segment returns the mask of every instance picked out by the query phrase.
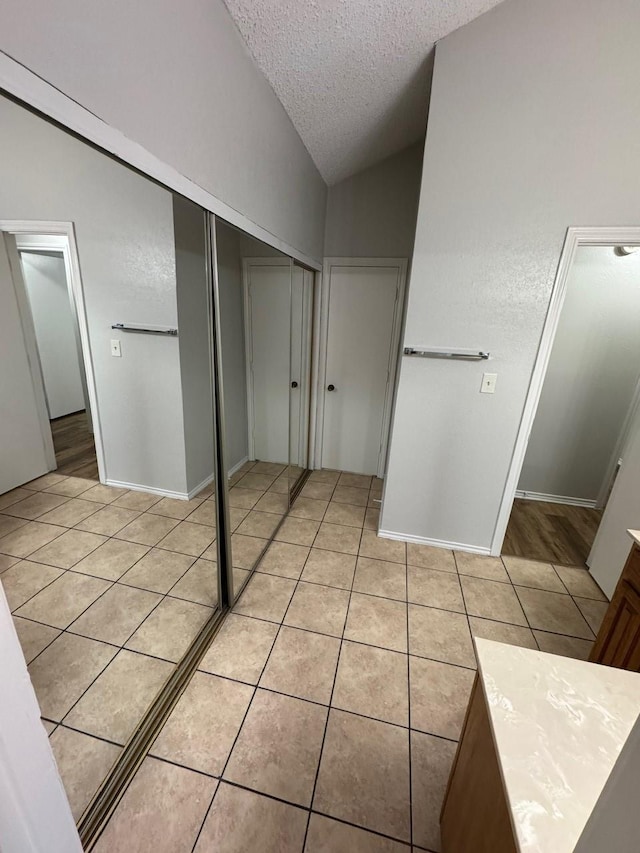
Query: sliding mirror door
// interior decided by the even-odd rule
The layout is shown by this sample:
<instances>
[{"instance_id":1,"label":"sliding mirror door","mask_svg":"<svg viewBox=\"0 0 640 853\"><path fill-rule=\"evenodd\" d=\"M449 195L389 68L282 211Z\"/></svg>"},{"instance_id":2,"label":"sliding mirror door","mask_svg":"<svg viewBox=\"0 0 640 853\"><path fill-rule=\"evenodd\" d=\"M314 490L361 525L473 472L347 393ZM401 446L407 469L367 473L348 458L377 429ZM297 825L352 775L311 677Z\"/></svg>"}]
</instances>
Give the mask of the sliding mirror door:
<instances>
[{"instance_id":1,"label":"sliding mirror door","mask_svg":"<svg viewBox=\"0 0 640 853\"><path fill-rule=\"evenodd\" d=\"M313 322L314 286L314 273L294 262L292 274L291 306L290 410L289 469L289 479L290 491L293 497L302 485L306 471L309 467L309 443L311 388L311 363Z\"/></svg>"},{"instance_id":2,"label":"sliding mirror door","mask_svg":"<svg viewBox=\"0 0 640 853\"><path fill-rule=\"evenodd\" d=\"M290 258L220 220L215 221L217 274L220 314L222 376L225 434L225 452L229 491L229 512L234 594L238 593L277 532L289 508L291 316L291 291L292 263Z\"/></svg>"}]
</instances>

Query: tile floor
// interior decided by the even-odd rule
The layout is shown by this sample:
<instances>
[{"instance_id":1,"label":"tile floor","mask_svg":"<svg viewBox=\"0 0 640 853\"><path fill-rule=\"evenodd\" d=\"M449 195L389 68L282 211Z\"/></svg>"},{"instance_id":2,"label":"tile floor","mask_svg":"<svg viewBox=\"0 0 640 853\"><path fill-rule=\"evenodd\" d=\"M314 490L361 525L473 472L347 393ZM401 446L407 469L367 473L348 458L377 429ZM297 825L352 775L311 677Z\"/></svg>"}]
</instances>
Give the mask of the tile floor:
<instances>
[{"instance_id":1,"label":"tile floor","mask_svg":"<svg viewBox=\"0 0 640 853\"><path fill-rule=\"evenodd\" d=\"M586 657L607 604L585 568L555 566L512 557L490 558L379 539L376 534L380 482L367 477L321 471L313 473L117 808L95 849L101 853L129 850L241 853L256 850L276 853L400 853L405 849L439 851L438 813L475 673L472 634L570 656ZM233 506L252 510L273 485L254 478L274 475L248 471L231 490Z\"/></svg>"}]
</instances>

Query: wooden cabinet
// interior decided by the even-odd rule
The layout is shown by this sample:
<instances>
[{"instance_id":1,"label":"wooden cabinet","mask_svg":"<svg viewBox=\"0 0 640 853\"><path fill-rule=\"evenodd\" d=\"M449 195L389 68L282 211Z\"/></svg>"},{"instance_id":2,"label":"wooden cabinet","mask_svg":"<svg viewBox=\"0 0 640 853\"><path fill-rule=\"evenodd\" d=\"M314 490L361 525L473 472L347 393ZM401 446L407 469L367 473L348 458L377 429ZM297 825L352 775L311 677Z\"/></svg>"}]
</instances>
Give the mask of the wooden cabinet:
<instances>
[{"instance_id":1,"label":"wooden cabinet","mask_svg":"<svg viewBox=\"0 0 640 853\"><path fill-rule=\"evenodd\" d=\"M589 659L593 662L640 672L640 548L634 544L631 551L602 624Z\"/></svg>"}]
</instances>

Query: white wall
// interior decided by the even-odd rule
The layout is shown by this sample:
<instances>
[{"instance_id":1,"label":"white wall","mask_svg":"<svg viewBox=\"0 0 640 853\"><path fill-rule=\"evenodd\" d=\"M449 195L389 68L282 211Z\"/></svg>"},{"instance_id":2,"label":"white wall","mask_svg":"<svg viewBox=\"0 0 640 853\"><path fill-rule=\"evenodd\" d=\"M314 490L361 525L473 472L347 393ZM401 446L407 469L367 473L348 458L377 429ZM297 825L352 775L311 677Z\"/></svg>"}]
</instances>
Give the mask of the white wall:
<instances>
[{"instance_id":1,"label":"white wall","mask_svg":"<svg viewBox=\"0 0 640 853\"><path fill-rule=\"evenodd\" d=\"M21 250L20 255L24 279L34 324L49 413L51 420L78 411L84 410L85 404L73 316L70 303L63 253L26 252Z\"/></svg>"},{"instance_id":2,"label":"white wall","mask_svg":"<svg viewBox=\"0 0 640 853\"><path fill-rule=\"evenodd\" d=\"M0 125L3 129L0 156L0 219L74 221L88 317L92 361L94 367L108 479L184 493L186 489L184 436L178 339L162 336L116 333L110 328L115 321L177 326L175 257L172 194L6 99L0 97ZM110 356L110 338L121 338L122 358Z\"/></svg>"},{"instance_id":3,"label":"white wall","mask_svg":"<svg viewBox=\"0 0 640 853\"><path fill-rule=\"evenodd\" d=\"M254 64L222 0L140 0L112 0L108 3L61 0L54 4L39 0L4 0L0 20L0 48L105 121L217 197L281 239L317 259L321 260L326 196L326 186L273 90Z\"/></svg>"},{"instance_id":4,"label":"white wall","mask_svg":"<svg viewBox=\"0 0 640 853\"><path fill-rule=\"evenodd\" d=\"M518 490L595 501L598 497L640 377L640 254L617 256L611 247L584 247L579 247L567 283L567 291L518 486Z\"/></svg>"},{"instance_id":5,"label":"white wall","mask_svg":"<svg viewBox=\"0 0 640 853\"><path fill-rule=\"evenodd\" d=\"M382 521L382 530L485 549L490 546L566 228L571 225L635 225L640 218L640 171L637 167L640 135L640 5L634 0L508 0L440 42L437 47L404 344L490 349L493 361L484 364L403 358L396 405ZM483 370L498 373L496 394L479 394Z\"/></svg>"},{"instance_id":6,"label":"white wall","mask_svg":"<svg viewBox=\"0 0 640 853\"><path fill-rule=\"evenodd\" d=\"M325 257L410 257L413 251L424 143L420 142L330 187L328 193L324 253Z\"/></svg>"}]
</instances>

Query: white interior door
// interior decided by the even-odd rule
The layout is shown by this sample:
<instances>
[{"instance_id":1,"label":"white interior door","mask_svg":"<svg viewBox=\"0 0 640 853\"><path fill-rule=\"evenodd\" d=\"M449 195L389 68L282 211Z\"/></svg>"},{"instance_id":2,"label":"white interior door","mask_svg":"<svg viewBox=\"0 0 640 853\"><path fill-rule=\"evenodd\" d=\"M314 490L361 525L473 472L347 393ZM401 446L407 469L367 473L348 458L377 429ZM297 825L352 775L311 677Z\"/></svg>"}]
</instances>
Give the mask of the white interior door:
<instances>
[{"instance_id":1,"label":"white interior door","mask_svg":"<svg viewBox=\"0 0 640 853\"><path fill-rule=\"evenodd\" d=\"M290 461L292 465L304 468L308 468L309 399L310 393L311 343L311 329L313 294L313 273L294 264L292 274L291 319L291 376L290 405Z\"/></svg>"},{"instance_id":2,"label":"white interior door","mask_svg":"<svg viewBox=\"0 0 640 853\"><path fill-rule=\"evenodd\" d=\"M0 494L40 476L55 467L55 457L51 458L53 451L42 382L39 372L33 330L24 329L29 314L15 241L12 235L0 233ZM18 300L22 298L23 302L21 314Z\"/></svg>"},{"instance_id":3,"label":"white interior door","mask_svg":"<svg viewBox=\"0 0 640 853\"><path fill-rule=\"evenodd\" d=\"M348 264L330 262L325 280L328 291L328 317L322 439L322 467L372 475L379 474L383 466L387 436L392 382L395 369L404 266L401 262L389 265L372 261L359 265L355 262Z\"/></svg>"},{"instance_id":4,"label":"white interior door","mask_svg":"<svg viewBox=\"0 0 640 853\"><path fill-rule=\"evenodd\" d=\"M247 317L248 367L250 454L253 459L270 462L288 464L289 452L289 417L291 303L291 263L286 259L244 259Z\"/></svg>"}]
</instances>

